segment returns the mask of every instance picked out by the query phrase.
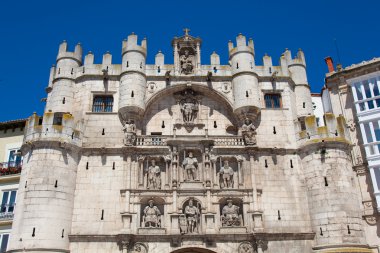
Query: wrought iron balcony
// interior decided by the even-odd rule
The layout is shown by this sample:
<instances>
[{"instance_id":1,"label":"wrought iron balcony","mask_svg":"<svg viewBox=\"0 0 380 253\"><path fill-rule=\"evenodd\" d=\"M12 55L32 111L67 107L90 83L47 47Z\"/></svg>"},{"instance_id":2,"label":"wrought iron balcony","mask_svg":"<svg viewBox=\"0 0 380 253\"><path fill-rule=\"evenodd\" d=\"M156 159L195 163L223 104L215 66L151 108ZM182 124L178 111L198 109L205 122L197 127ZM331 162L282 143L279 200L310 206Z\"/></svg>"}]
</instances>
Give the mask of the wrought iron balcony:
<instances>
[{"instance_id":1,"label":"wrought iron balcony","mask_svg":"<svg viewBox=\"0 0 380 253\"><path fill-rule=\"evenodd\" d=\"M7 220L12 220L14 216L15 203L11 203L13 204L3 204L1 205L0 216L0 221Z\"/></svg>"},{"instance_id":2,"label":"wrought iron balcony","mask_svg":"<svg viewBox=\"0 0 380 253\"><path fill-rule=\"evenodd\" d=\"M19 161L15 162L4 162L0 163L0 176L11 175L15 174L19 174L21 173L22 165L22 161Z\"/></svg>"}]
</instances>

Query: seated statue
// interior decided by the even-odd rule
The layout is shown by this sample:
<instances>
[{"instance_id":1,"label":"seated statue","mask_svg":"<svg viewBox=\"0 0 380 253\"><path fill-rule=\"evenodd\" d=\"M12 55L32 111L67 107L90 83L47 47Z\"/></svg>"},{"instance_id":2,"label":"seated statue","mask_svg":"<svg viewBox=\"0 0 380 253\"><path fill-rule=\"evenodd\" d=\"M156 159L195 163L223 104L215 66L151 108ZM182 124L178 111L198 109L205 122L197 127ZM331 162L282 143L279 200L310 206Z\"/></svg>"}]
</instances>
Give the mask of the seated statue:
<instances>
[{"instance_id":1,"label":"seated statue","mask_svg":"<svg viewBox=\"0 0 380 253\"><path fill-rule=\"evenodd\" d=\"M224 161L224 166L221 168L219 174L220 172L221 179L223 183L223 184L221 185L223 189L225 187L228 188L233 188L234 182L234 170L229 165L228 159Z\"/></svg>"},{"instance_id":2,"label":"seated statue","mask_svg":"<svg viewBox=\"0 0 380 253\"><path fill-rule=\"evenodd\" d=\"M246 145L252 145L256 144L256 128L252 122L252 121L247 118L246 118L243 125L242 126L241 130L244 141Z\"/></svg>"},{"instance_id":3,"label":"seated statue","mask_svg":"<svg viewBox=\"0 0 380 253\"><path fill-rule=\"evenodd\" d=\"M156 227L156 228L161 226L161 214L157 206L154 205L154 201L153 200L149 200L149 205L145 207L143 213L144 213L143 220L143 226L146 227Z\"/></svg>"},{"instance_id":4,"label":"seated statue","mask_svg":"<svg viewBox=\"0 0 380 253\"><path fill-rule=\"evenodd\" d=\"M239 207L233 204L231 199L230 199L228 200L227 201L227 205L224 206L222 210L221 221L223 227L241 226L242 224L242 217L243 216L239 215Z\"/></svg>"}]
</instances>

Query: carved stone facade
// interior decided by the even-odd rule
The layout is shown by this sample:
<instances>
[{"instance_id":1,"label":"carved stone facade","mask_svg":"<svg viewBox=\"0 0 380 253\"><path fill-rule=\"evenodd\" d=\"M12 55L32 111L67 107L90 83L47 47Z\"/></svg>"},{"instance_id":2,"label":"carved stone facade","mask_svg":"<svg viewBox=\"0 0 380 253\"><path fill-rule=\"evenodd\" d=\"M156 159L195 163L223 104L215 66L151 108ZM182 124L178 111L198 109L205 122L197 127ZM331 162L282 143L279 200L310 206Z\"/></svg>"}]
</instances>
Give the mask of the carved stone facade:
<instances>
[{"instance_id":1,"label":"carved stone facade","mask_svg":"<svg viewBox=\"0 0 380 253\"><path fill-rule=\"evenodd\" d=\"M358 186L351 182L356 177L350 158L350 145L344 118L326 114L326 127L318 128L313 112L309 87L307 83L304 56L301 50L294 59L288 50L280 57L281 66L273 66L270 56L264 56L264 66L256 66L253 42L239 34L235 43L229 42L229 65L221 65L218 54L212 53L210 65L201 64L200 52L201 40L190 35L187 28L184 35L173 39L174 65L165 64L163 54L159 51L154 64L146 64L146 41L139 42L133 33L123 43L122 64L112 64L111 55L104 55L102 64L94 64L92 54L86 55L83 64L79 45L75 52L67 52L66 43L61 44L56 66L52 71L49 94L43 119L34 114L28 121L23 148L24 167L9 252L30 251L69 252L125 252L162 253L199 252L205 253L350 252L370 252L365 233L365 225L360 214L360 199ZM94 108L93 100L100 97L106 102L113 98L112 108L108 102L100 108ZM62 125L54 124L57 116L62 115ZM354 250L344 251L348 244Z\"/></svg>"}]
</instances>

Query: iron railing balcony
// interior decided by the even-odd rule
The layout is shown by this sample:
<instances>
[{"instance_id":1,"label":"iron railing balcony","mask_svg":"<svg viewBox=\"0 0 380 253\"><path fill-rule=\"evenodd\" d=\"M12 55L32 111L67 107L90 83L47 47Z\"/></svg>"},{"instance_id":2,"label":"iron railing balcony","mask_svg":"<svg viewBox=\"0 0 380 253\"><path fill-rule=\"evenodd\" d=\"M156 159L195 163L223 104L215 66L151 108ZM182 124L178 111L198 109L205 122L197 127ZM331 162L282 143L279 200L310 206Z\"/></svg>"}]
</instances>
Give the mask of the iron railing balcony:
<instances>
[{"instance_id":1,"label":"iron railing balcony","mask_svg":"<svg viewBox=\"0 0 380 253\"><path fill-rule=\"evenodd\" d=\"M0 163L0 176L11 175L15 174L19 174L21 173L22 165L22 161L15 161L11 162L4 162Z\"/></svg>"}]
</instances>

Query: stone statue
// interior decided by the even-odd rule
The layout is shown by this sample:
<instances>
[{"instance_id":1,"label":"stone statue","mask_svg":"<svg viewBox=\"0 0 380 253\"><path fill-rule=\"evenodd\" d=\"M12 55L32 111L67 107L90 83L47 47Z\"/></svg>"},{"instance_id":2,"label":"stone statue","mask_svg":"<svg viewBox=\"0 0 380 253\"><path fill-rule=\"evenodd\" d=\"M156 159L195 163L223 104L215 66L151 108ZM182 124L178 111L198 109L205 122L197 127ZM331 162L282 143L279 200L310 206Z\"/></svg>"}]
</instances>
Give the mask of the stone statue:
<instances>
[{"instance_id":1,"label":"stone statue","mask_svg":"<svg viewBox=\"0 0 380 253\"><path fill-rule=\"evenodd\" d=\"M153 200L149 200L149 205L145 207L143 212L144 214L143 219L143 223L144 227L156 227L156 228L161 226L161 215L160 211L157 206L154 205L154 201Z\"/></svg>"},{"instance_id":2,"label":"stone statue","mask_svg":"<svg viewBox=\"0 0 380 253\"><path fill-rule=\"evenodd\" d=\"M188 155L189 156L185 158L183 162L183 166L185 171L185 181L191 181L198 180L197 176L198 168L198 162L196 158L194 157L192 152L189 152Z\"/></svg>"},{"instance_id":3,"label":"stone statue","mask_svg":"<svg viewBox=\"0 0 380 253\"><path fill-rule=\"evenodd\" d=\"M148 184L147 188L150 189L161 189L161 171L160 167L156 165L156 161L154 159L152 160L151 161L151 166L149 166L147 172L148 176L147 178Z\"/></svg>"},{"instance_id":4,"label":"stone statue","mask_svg":"<svg viewBox=\"0 0 380 253\"><path fill-rule=\"evenodd\" d=\"M181 111L183 115L183 121L186 123L192 123L197 115L198 107L194 100L193 100L189 98L187 99L181 103Z\"/></svg>"},{"instance_id":5,"label":"stone statue","mask_svg":"<svg viewBox=\"0 0 380 253\"><path fill-rule=\"evenodd\" d=\"M240 214L239 216L239 207L233 204L231 199L230 199L228 200L227 201L227 205L224 206L222 210L221 221L223 227L241 226L242 224L242 218Z\"/></svg>"},{"instance_id":6,"label":"stone statue","mask_svg":"<svg viewBox=\"0 0 380 253\"><path fill-rule=\"evenodd\" d=\"M253 247L251 243L247 242L243 242L239 245L238 252L239 253L254 253L256 252Z\"/></svg>"},{"instance_id":7,"label":"stone statue","mask_svg":"<svg viewBox=\"0 0 380 253\"><path fill-rule=\"evenodd\" d=\"M246 145L252 145L256 144L256 128L252 122L252 121L247 118L246 118L244 123L241 129L242 131L242 135Z\"/></svg>"},{"instance_id":8,"label":"stone statue","mask_svg":"<svg viewBox=\"0 0 380 253\"><path fill-rule=\"evenodd\" d=\"M198 228L200 219L200 212L199 208L193 205L193 201L194 200L190 199L188 204L185 208L184 213L186 218L187 224L187 233L193 233L198 232Z\"/></svg>"},{"instance_id":9,"label":"stone statue","mask_svg":"<svg viewBox=\"0 0 380 253\"><path fill-rule=\"evenodd\" d=\"M133 120L129 119L127 119L123 127L123 130L125 134L125 138L124 143L126 145L134 145L136 140L136 125L135 125Z\"/></svg>"},{"instance_id":10,"label":"stone statue","mask_svg":"<svg viewBox=\"0 0 380 253\"><path fill-rule=\"evenodd\" d=\"M228 160L225 160L224 163L223 167L221 168L219 174L220 172L221 179L223 183L223 184L221 185L223 189L225 187L228 188L233 188L234 184L234 170L229 165L229 164Z\"/></svg>"},{"instance_id":11,"label":"stone statue","mask_svg":"<svg viewBox=\"0 0 380 253\"><path fill-rule=\"evenodd\" d=\"M185 49L187 50L184 50L184 54L180 56L180 59L181 73L183 73L187 75L193 73L194 65L194 56L190 54L189 50Z\"/></svg>"}]
</instances>

